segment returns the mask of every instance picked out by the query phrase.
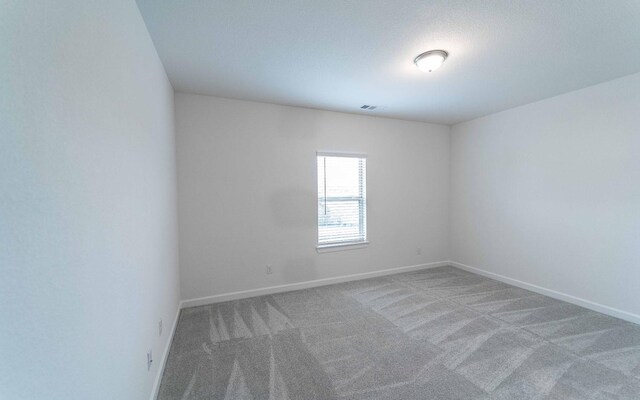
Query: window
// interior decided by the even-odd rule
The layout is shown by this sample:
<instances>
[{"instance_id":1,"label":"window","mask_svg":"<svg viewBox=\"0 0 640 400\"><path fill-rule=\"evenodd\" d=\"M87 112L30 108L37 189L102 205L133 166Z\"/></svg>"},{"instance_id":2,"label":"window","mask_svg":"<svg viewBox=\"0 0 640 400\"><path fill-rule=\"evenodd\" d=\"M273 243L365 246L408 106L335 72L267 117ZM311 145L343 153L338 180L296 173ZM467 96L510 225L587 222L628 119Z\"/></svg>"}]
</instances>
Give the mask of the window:
<instances>
[{"instance_id":1,"label":"window","mask_svg":"<svg viewBox=\"0 0 640 400\"><path fill-rule=\"evenodd\" d=\"M366 156L317 153L318 192L318 248L354 244L366 243Z\"/></svg>"}]
</instances>

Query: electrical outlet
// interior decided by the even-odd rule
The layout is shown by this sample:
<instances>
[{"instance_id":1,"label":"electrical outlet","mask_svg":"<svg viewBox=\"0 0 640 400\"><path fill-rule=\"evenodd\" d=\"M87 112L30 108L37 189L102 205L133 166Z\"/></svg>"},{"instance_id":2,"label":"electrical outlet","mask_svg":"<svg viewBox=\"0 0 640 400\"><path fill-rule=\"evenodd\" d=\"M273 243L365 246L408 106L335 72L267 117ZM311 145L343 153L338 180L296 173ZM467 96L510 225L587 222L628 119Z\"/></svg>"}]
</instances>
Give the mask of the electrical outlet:
<instances>
[{"instance_id":1,"label":"electrical outlet","mask_svg":"<svg viewBox=\"0 0 640 400\"><path fill-rule=\"evenodd\" d=\"M162 336L163 328L163 322L161 318L158 323L158 326L159 336Z\"/></svg>"},{"instance_id":2,"label":"electrical outlet","mask_svg":"<svg viewBox=\"0 0 640 400\"><path fill-rule=\"evenodd\" d=\"M418 247L416 250L416 254L419 255L423 254L422 253L422 248Z\"/></svg>"},{"instance_id":3,"label":"electrical outlet","mask_svg":"<svg viewBox=\"0 0 640 400\"><path fill-rule=\"evenodd\" d=\"M153 361L152 354L152 349L149 349L148 353L147 351L147 367L148 371L151 369Z\"/></svg>"},{"instance_id":4,"label":"electrical outlet","mask_svg":"<svg viewBox=\"0 0 640 400\"><path fill-rule=\"evenodd\" d=\"M266 267L266 274L272 274L273 272L273 265L269 264L267 264Z\"/></svg>"}]
</instances>

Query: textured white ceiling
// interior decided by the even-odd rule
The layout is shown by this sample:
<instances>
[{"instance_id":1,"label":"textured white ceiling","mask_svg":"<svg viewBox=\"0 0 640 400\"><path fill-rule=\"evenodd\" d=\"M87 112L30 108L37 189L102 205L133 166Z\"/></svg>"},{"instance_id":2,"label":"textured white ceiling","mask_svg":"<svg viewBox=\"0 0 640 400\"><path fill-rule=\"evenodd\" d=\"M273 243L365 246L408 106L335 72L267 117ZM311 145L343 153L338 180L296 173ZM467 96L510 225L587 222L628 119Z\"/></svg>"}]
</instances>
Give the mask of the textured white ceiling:
<instances>
[{"instance_id":1,"label":"textured white ceiling","mask_svg":"<svg viewBox=\"0 0 640 400\"><path fill-rule=\"evenodd\" d=\"M640 0L483 0L479 1L375 0L138 0L139 7L172 83L177 91L449 124L456 123L640 71ZM444 65L432 74L421 73L411 62L416 55L429 49L445 49L451 54ZM359 110L362 104L379 105L375 111Z\"/></svg>"}]
</instances>

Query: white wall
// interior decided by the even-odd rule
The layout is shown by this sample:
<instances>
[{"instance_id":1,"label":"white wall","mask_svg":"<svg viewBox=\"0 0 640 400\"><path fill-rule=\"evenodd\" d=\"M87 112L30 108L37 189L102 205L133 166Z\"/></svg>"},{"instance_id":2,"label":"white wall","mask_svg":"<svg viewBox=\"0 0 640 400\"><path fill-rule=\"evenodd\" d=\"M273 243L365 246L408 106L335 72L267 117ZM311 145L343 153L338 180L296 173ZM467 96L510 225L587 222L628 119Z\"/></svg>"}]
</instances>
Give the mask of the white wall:
<instances>
[{"instance_id":1,"label":"white wall","mask_svg":"<svg viewBox=\"0 0 640 400\"><path fill-rule=\"evenodd\" d=\"M640 112L640 73L457 125L452 128L451 211L451 256L455 261L633 314L640 315Z\"/></svg>"},{"instance_id":2,"label":"white wall","mask_svg":"<svg viewBox=\"0 0 640 400\"><path fill-rule=\"evenodd\" d=\"M176 172L173 126L173 92L133 0L89 1L3 0L0 7L0 235L0 399L80 399L148 399L178 305ZM149 373L146 368L146 349L153 347L157 365ZM166 332L159 338L157 321L163 318Z\"/></svg>"},{"instance_id":3,"label":"white wall","mask_svg":"<svg viewBox=\"0 0 640 400\"><path fill-rule=\"evenodd\" d=\"M188 299L244 290L446 260L448 255L448 233L449 127L445 126L201 96L177 93L175 98L178 163L180 253L182 297ZM337 151L367 154L368 234L370 245L365 249L317 254L317 220L316 151ZM267 263L274 265L272 275L265 275ZM415 254L418 247L422 248L422 255Z\"/></svg>"}]
</instances>

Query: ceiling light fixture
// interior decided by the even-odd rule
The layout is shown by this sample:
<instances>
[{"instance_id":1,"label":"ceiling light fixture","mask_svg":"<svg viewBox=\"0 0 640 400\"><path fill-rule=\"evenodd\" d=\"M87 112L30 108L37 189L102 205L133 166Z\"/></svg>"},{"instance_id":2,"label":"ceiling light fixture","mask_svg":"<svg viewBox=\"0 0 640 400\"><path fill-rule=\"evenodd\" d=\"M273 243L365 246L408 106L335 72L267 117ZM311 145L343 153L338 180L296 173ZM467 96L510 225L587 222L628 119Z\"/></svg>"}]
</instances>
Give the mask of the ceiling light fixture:
<instances>
[{"instance_id":1,"label":"ceiling light fixture","mask_svg":"<svg viewBox=\"0 0 640 400\"><path fill-rule=\"evenodd\" d=\"M443 50L432 50L423 53L417 56L414 60L415 65L423 72L432 72L439 68L448 56L447 52Z\"/></svg>"}]
</instances>

